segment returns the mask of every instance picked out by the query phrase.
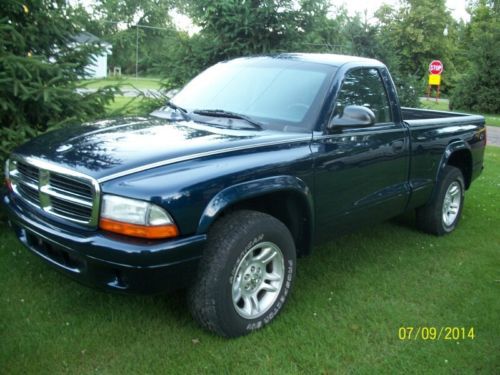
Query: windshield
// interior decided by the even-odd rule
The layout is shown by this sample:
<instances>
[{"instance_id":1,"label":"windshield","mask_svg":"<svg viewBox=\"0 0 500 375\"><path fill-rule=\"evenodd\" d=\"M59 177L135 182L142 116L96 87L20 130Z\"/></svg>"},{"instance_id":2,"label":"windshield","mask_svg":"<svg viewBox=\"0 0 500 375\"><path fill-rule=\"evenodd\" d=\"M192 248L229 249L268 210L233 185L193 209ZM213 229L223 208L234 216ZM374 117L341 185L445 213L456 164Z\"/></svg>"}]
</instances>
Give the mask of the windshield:
<instances>
[{"instance_id":1,"label":"windshield","mask_svg":"<svg viewBox=\"0 0 500 375\"><path fill-rule=\"evenodd\" d=\"M277 58L265 57L261 58L244 58L216 64L203 72L186 85L172 100L175 105L191 112L207 110L220 110L240 114L271 127L294 126L304 128L310 128L310 121L314 112L318 110L319 106L318 98L323 94L334 68L330 66Z\"/></svg>"}]
</instances>

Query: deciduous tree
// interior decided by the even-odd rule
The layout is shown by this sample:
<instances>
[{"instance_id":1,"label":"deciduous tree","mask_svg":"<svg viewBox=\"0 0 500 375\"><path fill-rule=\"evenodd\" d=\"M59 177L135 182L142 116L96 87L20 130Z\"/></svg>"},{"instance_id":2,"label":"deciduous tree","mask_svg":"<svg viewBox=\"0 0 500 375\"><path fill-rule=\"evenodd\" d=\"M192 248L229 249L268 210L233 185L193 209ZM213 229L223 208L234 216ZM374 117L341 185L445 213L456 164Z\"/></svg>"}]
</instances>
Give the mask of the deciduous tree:
<instances>
[{"instance_id":1,"label":"deciduous tree","mask_svg":"<svg viewBox=\"0 0 500 375\"><path fill-rule=\"evenodd\" d=\"M450 104L452 108L457 108L489 113L500 113L500 12L500 2L493 0L480 0L472 4L469 10L471 14L471 21L466 27L465 35L462 41L462 48L466 53L467 60L455 90L452 95Z\"/></svg>"}]
</instances>

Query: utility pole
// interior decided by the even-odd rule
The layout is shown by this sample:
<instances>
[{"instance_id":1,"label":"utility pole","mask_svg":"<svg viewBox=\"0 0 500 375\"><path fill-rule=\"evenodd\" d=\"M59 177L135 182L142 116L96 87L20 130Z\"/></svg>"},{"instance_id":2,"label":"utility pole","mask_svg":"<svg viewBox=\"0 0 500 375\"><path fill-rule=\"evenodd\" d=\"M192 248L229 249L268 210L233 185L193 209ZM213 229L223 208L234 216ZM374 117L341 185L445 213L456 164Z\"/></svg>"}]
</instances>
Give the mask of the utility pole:
<instances>
[{"instance_id":1,"label":"utility pole","mask_svg":"<svg viewBox=\"0 0 500 375\"><path fill-rule=\"evenodd\" d=\"M136 59L135 66L135 77L138 78L138 69L139 49L139 28L147 29L162 30L170 30L169 28L159 27L150 26L144 25L138 23L135 25L136 29L136 56L135 61ZM101 21L105 23L110 23L118 25L120 25L120 22L112 21ZM129 27L132 28L133 26Z\"/></svg>"},{"instance_id":2,"label":"utility pole","mask_svg":"<svg viewBox=\"0 0 500 375\"><path fill-rule=\"evenodd\" d=\"M138 63L139 49L138 44L139 38L138 29L139 31L139 26L137 23L136 28L136 67L135 72L136 80L138 77Z\"/></svg>"}]
</instances>

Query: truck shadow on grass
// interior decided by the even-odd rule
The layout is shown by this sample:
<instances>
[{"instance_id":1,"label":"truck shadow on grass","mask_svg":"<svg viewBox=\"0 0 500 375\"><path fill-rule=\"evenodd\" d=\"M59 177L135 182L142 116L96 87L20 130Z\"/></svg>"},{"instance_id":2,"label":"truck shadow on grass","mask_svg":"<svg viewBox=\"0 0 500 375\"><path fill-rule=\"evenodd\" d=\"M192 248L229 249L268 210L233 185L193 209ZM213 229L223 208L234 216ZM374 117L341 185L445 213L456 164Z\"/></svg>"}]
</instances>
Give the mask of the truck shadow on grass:
<instances>
[{"instance_id":1,"label":"truck shadow on grass","mask_svg":"<svg viewBox=\"0 0 500 375\"><path fill-rule=\"evenodd\" d=\"M31 319L39 324L47 320L58 324L62 321L76 326L83 331L104 330L110 337L124 330L137 330L135 336L162 335L178 335L188 337L212 337L200 329L190 316L186 301L186 290L181 290L164 295L144 296L133 296L101 291L85 287L50 268L17 243L13 235L7 232L4 236L9 243L15 244L15 256L9 256L5 261L13 271L8 282L19 288L16 297L28 295L37 311ZM391 271L398 271L401 264L401 258L418 257L419 243L433 237L422 234L414 229L414 216L410 214L343 236L315 248L310 256L299 260L297 266L297 278L289 304L276 324L276 329L287 329L283 325L303 320L304 307L309 307L313 311L322 311L324 302L328 301L334 309L344 304L350 293L357 294L362 288L377 289L378 276L390 278ZM261 334L265 335L268 330L263 330Z\"/></svg>"},{"instance_id":2,"label":"truck shadow on grass","mask_svg":"<svg viewBox=\"0 0 500 375\"><path fill-rule=\"evenodd\" d=\"M290 303L285 313L293 316L300 313L300 309L294 312L296 305L312 304L321 295L328 296L346 290L356 277L374 267L389 270L401 254L407 252L405 243L412 237L418 238L422 236L427 237L414 229L414 217L409 214L375 226L342 236L337 239L315 247L311 255L298 261L297 268L298 275ZM54 272L58 276L50 277L55 282L49 288L62 288L59 294L64 294L64 301L58 301L73 311L78 310L89 319L94 320L100 316L105 321L109 321L109 316L113 316L115 323L124 328L132 326L141 326L141 322L145 321L161 330L170 331L185 330L190 333L203 332L190 317L186 299L186 290L180 290L165 294L147 296L135 296L110 293L85 287L75 282L68 283L66 277ZM115 311L120 311L119 318ZM46 273L50 270L39 270ZM367 279L362 274L361 279Z\"/></svg>"}]
</instances>

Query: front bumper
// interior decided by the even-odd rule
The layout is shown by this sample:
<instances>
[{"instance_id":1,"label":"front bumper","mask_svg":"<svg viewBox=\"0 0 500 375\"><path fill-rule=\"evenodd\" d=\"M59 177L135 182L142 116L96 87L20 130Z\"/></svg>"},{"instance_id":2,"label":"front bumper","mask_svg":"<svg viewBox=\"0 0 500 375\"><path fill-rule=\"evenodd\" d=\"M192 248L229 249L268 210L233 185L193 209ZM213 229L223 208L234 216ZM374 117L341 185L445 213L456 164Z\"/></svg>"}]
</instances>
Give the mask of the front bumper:
<instances>
[{"instance_id":1,"label":"front bumper","mask_svg":"<svg viewBox=\"0 0 500 375\"><path fill-rule=\"evenodd\" d=\"M205 234L171 240L144 240L68 226L53 222L34 214L31 208L9 194L4 194L1 199L6 209L9 221L17 237L29 250L60 271L72 278L84 284L102 289L123 292L146 294L160 293L186 287L194 278L206 239Z\"/></svg>"}]
</instances>

